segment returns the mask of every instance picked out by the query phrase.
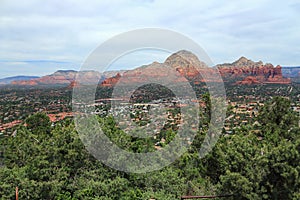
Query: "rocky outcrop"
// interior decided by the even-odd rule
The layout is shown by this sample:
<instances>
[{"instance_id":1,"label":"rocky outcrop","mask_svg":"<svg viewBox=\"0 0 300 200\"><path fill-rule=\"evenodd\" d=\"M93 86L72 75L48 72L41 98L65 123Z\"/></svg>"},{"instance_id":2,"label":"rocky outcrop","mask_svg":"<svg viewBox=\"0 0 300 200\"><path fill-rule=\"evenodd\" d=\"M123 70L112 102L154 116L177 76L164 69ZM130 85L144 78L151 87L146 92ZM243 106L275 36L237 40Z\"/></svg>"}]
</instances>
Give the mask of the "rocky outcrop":
<instances>
[{"instance_id":1,"label":"rocky outcrop","mask_svg":"<svg viewBox=\"0 0 300 200\"><path fill-rule=\"evenodd\" d=\"M117 71L109 71L101 74L95 71L83 71L79 72L72 70L61 70L50 75L35 79L26 81L16 81L12 84L19 85L65 85L71 88L90 83L94 84L95 82L100 81L101 85L110 87L113 86L122 78L123 83L143 82L151 78L155 79L159 78L167 80L171 69L177 73L176 77L171 77L176 81L186 81L186 79L195 83L206 82L221 82L221 81L239 84L269 84L273 83L282 84L288 84L291 82L289 78L284 78L282 74L282 67L278 65L275 67L271 64L265 64L261 61L255 62L243 57L232 63L227 63L218 65L213 68L209 67L203 62L201 62L193 53L183 50L169 56L164 63L153 62L152 64L142 66L132 70L115 72ZM216 69L220 72L222 79L215 76ZM79 76L80 77L79 82L75 82L75 78Z\"/></svg>"},{"instance_id":2,"label":"rocky outcrop","mask_svg":"<svg viewBox=\"0 0 300 200\"><path fill-rule=\"evenodd\" d=\"M214 68L207 67L205 63L201 62L195 55L188 51L183 50L169 56L164 63L159 63L157 62L124 72L123 76L120 75L107 79L101 84L104 86L113 86L119 81L122 76L128 83L140 82L145 81L145 79L151 77L155 78L165 76L167 73L167 66L168 66L176 70L181 76L181 78L185 78L195 83L204 82L219 82L221 81L230 82L238 84L255 84L266 83L289 84L290 80L282 76L282 69L279 65L275 67L271 64L263 64L263 61L254 62L244 57L242 57L235 62L218 65ZM217 79L215 75L216 68L220 73L223 79ZM183 80L178 77L175 81Z\"/></svg>"},{"instance_id":3,"label":"rocky outcrop","mask_svg":"<svg viewBox=\"0 0 300 200\"><path fill-rule=\"evenodd\" d=\"M102 86L114 86L120 79L122 76L122 83L140 83L151 80L164 80L167 82L183 82L188 80L196 83L208 81L218 82L223 80L215 78L215 73L216 69L208 67L205 63L200 61L194 54L185 50L183 50L173 54L166 59L164 63L153 62L152 64L142 66L135 69L124 72L123 75L118 74L117 76L109 78L102 82Z\"/></svg>"},{"instance_id":4,"label":"rocky outcrop","mask_svg":"<svg viewBox=\"0 0 300 200\"><path fill-rule=\"evenodd\" d=\"M36 79L25 81L16 81L11 84L18 85L44 85L63 84L70 84L75 78L77 72L72 70L68 70L64 71L62 70L60 70L50 75L44 76Z\"/></svg>"},{"instance_id":5,"label":"rocky outcrop","mask_svg":"<svg viewBox=\"0 0 300 200\"><path fill-rule=\"evenodd\" d=\"M180 52L175 53L168 57L164 63L164 64L169 66L173 68L183 76L185 77L192 78L199 77L199 69L203 69L208 67L207 66L204 62L201 62L194 54L190 52L185 50L178 51Z\"/></svg>"},{"instance_id":6,"label":"rocky outcrop","mask_svg":"<svg viewBox=\"0 0 300 200\"><path fill-rule=\"evenodd\" d=\"M274 67L272 64L266 63L268 64L262 64L264 63L260 61L258 62L254 62L244 57L241 57L240 59L230 64L227 64L217 65L218 70L219 68L220 73L225 81L234 81L238 84L252 84L267 83L288 84L291 82L290 79L282 77L282 67L278 65L278 66Z\"/></svg>"},{"instance_id":7,"label":"rocky outcrop","mask_svg":"<svg viewBox=\"0 0 300 200\"><path fill-rule=\"evenodd\" d=\"M67 87L67 89L71 89L75 88L80 87L80 84L76 81L75 80L71 82Z\"/></svg>"},{"instance_id":8,"label":"rocky outcrop","mask_svg":"<svg viewBox=\"0 0 300 200\"><path fill-rule=\"evenodd\" d=\"M20 81L16 81L12 82L12 84L17 85L30 85L34 86L39 85L68 85L72 87L79 84L78 81L76 84L75 81L76 77L79 76L80 84L88 84L97 82L102 81L106 78L98 72L94 71L82 71L78 72L73 70L60 70L50 75L42 76L42 77L30 80Z\"/></svg>"},{"instance_id":9,"label":"rocky outcrop","mask_svg":"<svg viewBox=\"0 0 300 200\"><path fill-rule=\"evenodd\" d=\"M35 80L23 80L19 81L12 81L11 84L14 85L19 85L26 86L26 85L30 86L34 86L38 85L37 81Z\"/></svg>"},{"instance_id":10,"label":"rocky outcrop","mask_svg":"<svg viewBox=\"0 0 300 200\"><path fill-rule=\"evenodd\" d=\"M195 83L204 82L219 82L223 81L218 77L220 76L216 76L216 69L214 68L209 67L203 62L198 59L196 55L195 55L189 51L183 50L180 51L169 56L163 64L167 65L174 69L176 69L176 71L180 73L180 75L191 81Z\"/></svg>"},{"instance_id":11,"label":"rocky outcrop","mask_svg":"<svg viewBox=\"0 0 300 200\"><path fill-rule=\"evenodd\" d=\"M117 75L106 79L101 83L102 86L109 87L113 86L118 82L121 77L120 73L117 73Z\"/></svg>"},{"instance_id":12,"label":"rocky outcrop","mask_svg":"<svg viewBox=\"0 0 300 200\"><path fill-rule=\"evenodd\" d=\"M249 76L248 77L247 76L244 80L235 82L238 84L249 85L261 83L255 78L257 77Z\"/></svg>"},{"instance_id":13,"label":"rocky outcrop","mask_svg":"<svg viewBox=\"0 0 300 200\"><path fill-rule=\"evenodd\" d=\"M5 85L13 83L11 82L20 81L32 80L40 77L36 76L14 76L12 77L8 77L1 79L0 80L0 85Z\"/></svg>"}]
</instances>

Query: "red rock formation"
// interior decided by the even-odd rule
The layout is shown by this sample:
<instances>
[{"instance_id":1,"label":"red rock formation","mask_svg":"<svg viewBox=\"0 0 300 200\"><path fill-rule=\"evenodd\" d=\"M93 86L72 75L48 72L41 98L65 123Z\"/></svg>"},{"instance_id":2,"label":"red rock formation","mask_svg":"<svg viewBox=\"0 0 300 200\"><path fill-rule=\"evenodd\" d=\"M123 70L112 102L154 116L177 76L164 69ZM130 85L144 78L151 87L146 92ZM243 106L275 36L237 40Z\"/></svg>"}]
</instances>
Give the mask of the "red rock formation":
<instances>
[{"instance_id":1,"label":"red rock formation","mask_svg":"<svg viewBox=\"0 0 300 200\"><path fill-rule=\"evenodd\" d=\"M78 72L73 70L60 70L50 75L44 76L40 78L35 79L26 81L15 81L11 84L18 85L70 85L76 78L78 76L80 80L80 83L96 83L101 79L101 75L99 72L93 71L82 71Z\"/></svg>"},{"instance_id":2,"label":"red rock formation","mask_svg":"<svg viewBox=\"0 0 300 200\"><path fill-rule=\"evenodd\" d=\"M74 81L71 82L67 87L67 89L72 89L80 86L80 84L74 80Z\"/></svg>"},{"instance_id":3,"label":"red rock formation","mask_svg":"<svg viewBox=\"0 0 300 200\"><path fill-rule=\"evenodd\" d=\"M22 81L12 81L11 84L14 85L23 85L34 86L39 84L34 80L24 80Z\"/></svg>"},{"instance_id":4,"label":"red rock formation","mask_svg":"<svg viewBox=\"0 0 300 200\"><path fill-rule=\"evenodd\" d=\"M177 71L183 76L190 79L199 78L201 72L199 72L199 68L200 69L208 68L206 64L203 62L199 61L199 59L195 55L188 51L182 50L176 53L175 53L168 57L164 63L164 64L176 69L176 71Z\"/></svg>"},{"instance_id":5,"label":"red rock formation","mask_svg":"<svg viewBox=\"0 0 300 200\"><path fill-rule=\"evenodd\" d=\"M43 85L62 84L70 84L72 80L74 80L77 72L72 70L69 70L65 71L58 71L50 75L44 76L43 77L32 80L24 81L16 81L11 84L20 85L38 85L42 84Z\"/></svg>"},{"instance_id":6,"label":"red rock formation","mask_svg":"<svg viewBox=\"0 0 300 200\"><path fill-rule=\"evenodd\" d=\"M243 80L241 81L237 81L236 84L239 84L248 85L256 84L261 83L255 78L257 77L249 76L247 77Z\"/></svg>"},{"instance_id":7,"label":"red rock formation","mask_svg":"<svg viewBox=\"0 0 300 200\"><path fill-rule=\"evenodd\" d=\"M283 84L287 84L291 83L291 80L288 78L283 78L282 75L282 67L279 65L277 65L274 69L270 75L267 79L266 83L272 83Z\"/></svg>"},{"instance_id":8,"label":"red rock formation","mask_svg":"<svg viewBox=\"0 0 300 200\"><path fill-rule=\"evenodd\" d=\"M117 75L106 79L101 83L102 86L111 87L115 85L119 80L121 77L120 73L117 73Z\"/></svg>"},{"instance_id":9,"label":"red rock formation","mask_svg":"<svg viewBox=\"0 0 300 200\"><path fill-rule=\"evenodd\" d=\"M110 87L115 85L120 79L122 76L122 82L143 82L149 79L154 78L169 79L168 75L170 68L178 72L178 77L173 78L175 82L186 81L186 79L195 83L206 82L222 82L220 81L235 82L238 84L251 84L266 83L289 84L291 79L283 78L281 66L274 67L272 64L264 64L260 61L258 62L254 62L244 57L242 57L233 63L218 65L214 68L207 67L205 63L201 62L195 55L188 51L183 50L169 56L164 63L155 62L151 64L140 67L133 70L129 70L125 72L122 71L122 75L119 73L113 76L113 72L107 72L108 75L113 77L104 80L100 85ZM93 71L87 71L79 73L75 71L70 70L68 71L58 71L51 75L28 81L16 81L12 84L23 85L56 84L65 84L72 88L79 85L73 81L78 74L80 78L80 84L90 83L94 83L106 75ZM221 73L222 79L218 79L215 75L217 69Z\"/></svg>"},{"instance_id":10,"label":"red rock formation","mask_svg":"<svg viewBox=\"0 0 300 200\"><path fill-rule=\"evenodd\" d=\"M282 75L282 67L278 65L278 66L275 67L271 64L266 64L264 65L261 61L259 62L254 62L245 58L246 57L242 57L234 63L228 64L217 65L218 68L224 80L224 81L228 81L236 79L243 78L243 80L242 81L238 81L235 83L240 84L249 84L268 83L287 84L291 83L290 79L284 78ZM255 77L255 79L252 78Z\"/></svg>"},{"instance_id":11,"label":"red rock formation","mask_svg":"<svg viewBox=\"0 0 300 200\"><path fill-rule=\"evenodd\" d=\"M190 52L184 50L173 54L167 58L164 63L153 62L152 64L147 65L131 70L124 72L122 76L119 74L117 76L109 78L102 82L101 86L114 86L120 79L122 77L122 83L140 83L149 81L153 80L166 80L167 83L171 80L174 82L181 82L189 80L198 83L206 81L212 81L216 82L223 81L220 79L216 79L215 76L216 69L208 68L206 64L198 60L196 56Z\"/></svg>"}]
</instances>

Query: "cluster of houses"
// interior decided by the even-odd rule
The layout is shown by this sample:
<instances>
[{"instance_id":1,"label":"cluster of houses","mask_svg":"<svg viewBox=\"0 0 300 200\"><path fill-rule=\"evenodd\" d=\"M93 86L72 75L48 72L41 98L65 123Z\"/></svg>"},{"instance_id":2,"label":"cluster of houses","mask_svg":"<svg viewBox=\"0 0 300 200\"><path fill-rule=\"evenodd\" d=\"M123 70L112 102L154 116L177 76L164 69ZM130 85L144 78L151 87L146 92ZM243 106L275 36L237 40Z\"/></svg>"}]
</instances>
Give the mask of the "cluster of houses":
<instances>
[{"instance_id":1,"label":"cluster of houses","mask_svg":"<svg viewBox=\"0 0 300 200\"><path fill-rule=\"evenodd\" d=\"M229 134L233 133L234 129L241 126L242 125L251 124L255 123L254 118L258 115L259 109L260 107L264 105L264 103L258 102L254 102L254 101L247 103L241 103L228 101L229 109L227 113L226 119L224 123L224 129L227 134Z\"/></svg>"},{"instance_id":2,"label":"cluster of houses","mask_svg":"<svg viewBox=\"0 0 300 200\"><path fill-rule=\"evenodd\" d=\"M182 114L173 111L177 108L187 107L197 102L199 103L200 107L204 107L205 103L201 101L189 99L181 99L177 98L161 99L154 100L149 103L129 103L129 99L115 99L111 98L109 99L98 99L93 104L87 105L78 104L77 106L82 106L87 108L87 110L92 110L92 114L95 114L103 116L110 114L120 119L118 125L122 127L127 131L137 124L146 128L150 125L149 121L153 124L152 131L157 133L167 124L178 129L182 124ZM245 101L241 101L242 97L237 96L235 101L228 101L229 108L224 125L225 132L229 134L233 133L235 128L244 125L255 123L254 117L258 115L259 108L264 105L264 99L257 100L253 100L254 96ZM64 118L73 116L70 103L64 99L56 98L55 99L43 104L38 101L28 102L28 97L17 97L15 94L7 97L16 102L23 102L24 105L33 105L35 112L46 112L52 122L56 122L64 119ZM6 123L0 123L0 132L10 129L22 123L23 118L16 118ZM300 99L292 104L292 109L300 114ZM16 104L13 112L18 116L21 111ZM113 105L111 109L107 109L107 105Z\"/></svg>"},{"instance_id":3,"label":"cluster of houses","mask_svg":"<svg viewBox=\"0 0 300 200\"><path fill-rule=\"evenodd\" d=\"M47 113L52 121L57 121L62 119L66 116L70 116L71 108L70 102L66 93L66 91L60 90L25 90L19 90L21 91L0 94L0 132L5 132L10 133L14 127L22 123L26 117L27 117L31 114L38 112L43 112Z\"/></svg>"}]
</instances>

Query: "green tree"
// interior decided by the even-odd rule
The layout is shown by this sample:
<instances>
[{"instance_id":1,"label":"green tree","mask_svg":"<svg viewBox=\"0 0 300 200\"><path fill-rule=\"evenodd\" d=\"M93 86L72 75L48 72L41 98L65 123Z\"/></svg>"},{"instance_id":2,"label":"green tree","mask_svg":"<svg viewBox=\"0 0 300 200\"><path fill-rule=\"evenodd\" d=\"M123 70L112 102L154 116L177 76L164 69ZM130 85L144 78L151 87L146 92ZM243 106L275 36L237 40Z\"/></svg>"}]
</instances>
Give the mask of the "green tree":
<instances>
[{"instance_id":1,"label":"green tree","mask_svg":"<svg viewBox=\"0 0 300 200\"><path fill-rule=\"evenodd\" d=\"M275 97L269 102L268 102L260 109L258 119L261 124L263 128L263 132L271 134L279 134L276 132L280 132L281 136L285 138L291 138L290 132L293 128L298 126L299 119L297 114L291 109L291 103L289 99L282 97Z\"/></svg>"},{"instance_id":2,"label":"green tree","mask_svg":"<svg viewBox=\"0 0 300 200\"><path fill-rule=\"evenodd\" d=\"M283 98L274 98L272 101L267 103L261 110L259 119L262 124L261 128L262 138L259 137L250 132L246 134L247 129L238 129L236 134L221 138L211 154L204 160L207 169L213 169L207 172L214 182L218 182L220 193L232 193L236 195L231 199L295 199L299 194L300 154L300 131L296 120L297 118L296 113L292 112L290 108L289 101Z\"/></svg>"},{"instance_id":3,"label":"green tree","mask_svg":"<svg viewBox=\"0 0 300 200\"><path fill-rule=\"evenodd\" d=\"M28 129L33 133L35 134L44 133L49 133L51 128L51 123L49 117L44 113L37 113L28 117L25 121L26 124Z\"/></svg>"}]
</instances>

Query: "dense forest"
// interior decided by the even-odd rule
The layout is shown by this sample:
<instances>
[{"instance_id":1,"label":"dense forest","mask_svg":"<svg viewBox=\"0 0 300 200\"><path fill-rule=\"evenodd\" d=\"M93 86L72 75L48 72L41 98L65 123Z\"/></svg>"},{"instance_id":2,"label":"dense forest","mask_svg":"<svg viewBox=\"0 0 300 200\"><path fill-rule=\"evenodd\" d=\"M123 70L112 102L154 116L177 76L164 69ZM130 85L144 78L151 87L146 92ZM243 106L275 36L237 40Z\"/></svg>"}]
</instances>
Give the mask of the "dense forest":
<instances>
[{"instance_id":1,"label":"dense forest","mask_svg":"<svg viewBox=\"0 0 300 200\"><path fill-rule=\"evenodd\" d=\"M30 116L25 120L26 126L20 125L12 136L2 136L0 140L1 149L0 172L0 199L15 199L15 188L19 187L19 199L54 199L58 200L93 199L179 199L184 195L231 195L225 199L300 199L300 132L298 115L290 109L290 101L282 97L275 97L262 107L261 107L253 125L247 125L237 128L233 134L223 134L211 152L203 158L199 159L199 150L208 127L204 125L209 121L204 121L200 130L187 152L169 166L157 171L139 174L117 171L106 166L89 154L77 134L74 123L71 118L52 124L46 114L38 113ZM137 152L155 151L154 145L155 141L148 139L138 139L128 136L117 127L112 117L106 116L98 119L102 124L106 134L121 147L130 151ZM167 130L160 135L170 141L176 132ZM203 110L202 116L209 116L209 110Z\"/></svg>"}]
</instances>

